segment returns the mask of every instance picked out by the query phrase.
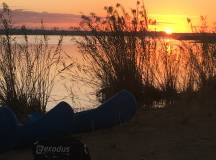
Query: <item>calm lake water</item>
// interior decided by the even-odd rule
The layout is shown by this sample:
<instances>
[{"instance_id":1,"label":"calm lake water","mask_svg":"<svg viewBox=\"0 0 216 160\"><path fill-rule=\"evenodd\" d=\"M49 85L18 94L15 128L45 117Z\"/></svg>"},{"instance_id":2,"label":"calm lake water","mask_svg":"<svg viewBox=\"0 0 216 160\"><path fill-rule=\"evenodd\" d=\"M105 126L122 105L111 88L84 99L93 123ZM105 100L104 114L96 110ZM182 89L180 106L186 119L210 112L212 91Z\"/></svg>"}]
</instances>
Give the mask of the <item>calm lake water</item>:
<instances>
[{"instance_id":1,"label":"calm lake water","mask_svg":"<svg viewBox=\"0 0 216 160\"><path fill-rule=\"evenodd\" d=\"M75 43L75 42L74 38L79 39L81 37L77 37L65 36L63 39L63 44L62 48L63 50L62 55L67 54L72 57L70 58L65 58L65 64L68 65L74 62L76 63L74 67L70 67L71 72L74 75L70 75L68 71L67 71L56 78L55 82L48 105L47 110L49 110L55 106L55 105L61 101L64 101L70 104L74 108L78 111L97 107L99 104L96 99L95 94L95 88L91 86L90 86L83 81L79 80L85 75L79 75L84 73L82 73L78 71L76 66L81 65L79 66L83 66L85 63L80 52ZM57 36L48 36L49 43L50 47L56 47L58 43L59 37ZM39 36L29 36L29 43L33 44L35 43L35 39L39 39L41 37ZM16 36L16 38L20 43L24 42L24 40L23 36ZM70 91L71 89L73 92L73 96L71 96ZM61 70L63 66L60 67L59 70Z\"/></svg>"},{"instance_id":2,"label":"calm lake water","mask_svg":"<svg viewBox=\"0 0 216 160\"><path fill-rule=\"evenodd\" d=\"M78 40L82 37L65 36L63 42L63 55L68 55L72 58L65 58L64 61L66 66L72 63L74 64L70 68L70 72L65 72L55 80L55 84L50 97L47 110L51 109L54 106L61 101L65 101L72 105L77 111L84 110L97 107L99 104L96 98L97 85L92 85L92 82L98 82L93 78L96 76L89 75L83 72L83 66L85 70L89 70L88 66L85 68L88 64L83 59L82 54L79 50L75 42L75 39ZM176 89L180 90L184 89L184 85L190 80L190 66L187 64L190 64L190 48L186 48L186 51L181 49L187 46L190 42L186 42L167 39L157 39L157 44L156 50L153 50L148 56L148 61L149 62L145 63L144 70L142 70L147 72L148 68L151 68L150 72L154 77L153 82L156 87L161 88L166 84L170 77L173 78L175 85ZM51 48L57 46L59 37L57 36L49 36L49 44ZM199 54L200 49L196 48L197 46L194 48L199 52L195 52L194 56L198 58L198 63L203 57ZM29 36L29 42L34 44L36 36ZM16 37L19 42L23 41L23 36L18 36ZM74 92L72 97L70 93L70 91ZM63 68L59 68L60 71Z\"/></svg>"}]
</instances>

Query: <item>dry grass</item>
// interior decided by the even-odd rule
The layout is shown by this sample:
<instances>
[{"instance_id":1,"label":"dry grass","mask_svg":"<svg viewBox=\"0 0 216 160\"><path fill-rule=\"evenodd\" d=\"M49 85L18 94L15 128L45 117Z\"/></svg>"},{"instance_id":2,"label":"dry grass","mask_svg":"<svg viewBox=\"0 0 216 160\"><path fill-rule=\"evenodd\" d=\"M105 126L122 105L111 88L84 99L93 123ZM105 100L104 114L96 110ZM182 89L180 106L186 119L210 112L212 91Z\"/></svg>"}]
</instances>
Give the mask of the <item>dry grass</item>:
<instances>
[{"instance_id":1,"label":"dry grass","mask_svg":"<svg viewBox=\"0 0 216 160\"><path fill-rule=\"evenodd\" d=\"M153 84L153 78L150 60L151 53L154 54L156 42L152 39L148 39L147 37L138 37L133 35L125 36L124 33L126 32L147 31L149 22L144 5L139 2L137 4L137 8L131 11L129 15L125 10L122 5L118 4L114 7L104 7L107 14L106 18L101 18L92 13L91 16L82 16L83 20L81 26L83 30L91 30L94 36L85 36L82 41L78 41L77 43L86 60L92 65L89 71L94 73L94 75L101 81L97 94L100 101L102 102L110 97L115 93L123 89L126 89L132 92L140 101L144 101L145 104L151 104L155 96L160 93ZM101 35L99 31L107 31L112 32L112 35Z\"/></svg>"},{"instance_id":2,"label":"dry grass","mask_svg":"<svg viewBox=\"0 0 216 160\"><path fill-rule=\"evenodd\" d=\"M179 98L187 96L190 97L196 94L209 80L215 78L216 70L216 60L215 55L216 51L215 42L202 41L198 42L179 42L177 43L171 40L163 39L156 39L143 36L142 37L136 36L132 34L128 35L123 34L126 32L132 33L140 31L147 31L152 21L148 16L145 8L143 4L137 1L137 7L128 13L119 3L114 7L104 7L107 14L106 18L97 17L93 12L90 16L82 16L83 20L80 27L85 30L90 30L93 34L93 36L85 36L82 40L76 41L85 58L86 62L90 64L88 72L91 72L93 76L97 78L100 82L97 93L98 99L102 102L110 97L115 93L122 89L126 89L132 92L141 104L145 104L147 106L151 106L156 103L162 102L166 104L174 104ZM206 27L206 23L201 22L200 32ZM101 31L111 32L111 35L105 34L107 35L100 34Z\"/></svg>"},{"instance_id":3,"label":"dry grass","mask_svg":"<svg viewBox=\"0 0 216 160\"><path fill-rule=\"evenodd\" d=\"M1 19L1 28L4 30L5 34L0 37L0 104L4 106L5 105L11 107L20 119L24 120L29 113L34 112L45 112L47 103L50 96L51 91L53 87L55 78L59 73L57 69L60 63L61 59L61 53L62 37L61 37L57 46L53 48L48 45L48 36L43 36L35 40L34 44L29 44L28 36L24 35L23 38L24 42L23 43L19 41L14 37L9 34L10 30L12 27L12 20L10 10L6 4L3 4L4 8ZM23 29L23 35L25 32Z\"/></svg>"}]
</instances>

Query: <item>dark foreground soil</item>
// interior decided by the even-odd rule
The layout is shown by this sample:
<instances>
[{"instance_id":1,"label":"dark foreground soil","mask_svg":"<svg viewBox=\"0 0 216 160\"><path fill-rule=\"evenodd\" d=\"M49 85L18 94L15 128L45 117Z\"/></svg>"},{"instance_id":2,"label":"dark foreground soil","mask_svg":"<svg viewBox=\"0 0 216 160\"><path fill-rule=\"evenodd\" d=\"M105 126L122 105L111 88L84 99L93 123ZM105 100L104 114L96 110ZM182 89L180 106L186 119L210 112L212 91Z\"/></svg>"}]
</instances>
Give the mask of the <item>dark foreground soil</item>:
<instances>
[{"instance_id":1,"label":"dark foreground soil","mask_svg":"<svg viewBox=\"0 0 216 160\"><path fill-rule=\"evenodd\" d=\"M80 135L82 142L86 143L89 148L92 160L205 160L211 160L216 158L216 112L214 108L215 106L208 107L203 105L200 108L194 105L191 107L186 106L182 107L170 107L163 109L157 109L146 111L143 109L139 109L135 117L127 124L123 124L110 129L99 131L92 133ZM31 149L25 149L21 150L16 150L9 152L0 155L0 160L32 160L33 158Z\"/></svg>"}]
</instances>

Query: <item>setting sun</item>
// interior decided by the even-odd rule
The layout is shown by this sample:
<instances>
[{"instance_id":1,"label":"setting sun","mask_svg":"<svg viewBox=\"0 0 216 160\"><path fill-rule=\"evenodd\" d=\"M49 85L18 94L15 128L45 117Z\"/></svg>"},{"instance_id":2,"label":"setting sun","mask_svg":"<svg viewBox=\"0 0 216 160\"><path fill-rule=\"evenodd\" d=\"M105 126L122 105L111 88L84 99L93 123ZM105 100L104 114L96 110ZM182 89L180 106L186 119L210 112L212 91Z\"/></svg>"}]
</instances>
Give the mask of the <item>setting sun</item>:
<instances>
[{"instance_id":1,"label":"setting sun","mask_svg":"<svg viewBox=\"0 0 216 160\"><path fill-rule=\"evenodd\" d=\"M164 30L166 34L172 34L173 32L174 31L170 28L167 28Z\"/></svg>"}]
</instances>

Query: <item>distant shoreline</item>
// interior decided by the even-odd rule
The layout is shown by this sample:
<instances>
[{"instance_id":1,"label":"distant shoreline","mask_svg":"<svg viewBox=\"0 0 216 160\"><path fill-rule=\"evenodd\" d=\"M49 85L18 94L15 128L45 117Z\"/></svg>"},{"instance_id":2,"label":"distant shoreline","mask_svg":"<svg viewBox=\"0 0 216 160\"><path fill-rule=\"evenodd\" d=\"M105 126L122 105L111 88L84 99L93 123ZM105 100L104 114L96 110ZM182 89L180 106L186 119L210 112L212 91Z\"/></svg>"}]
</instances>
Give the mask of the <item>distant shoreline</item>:
<instances>
[{"instance_id":1,"label":"distant shoreline","mask_svg":"<svg viewBox=\"0 0 216 160\"><path fill-rule=\"evenodd\" d=\"M103 36L108 35L112 36L116 35L116 32L99 32L95 33L91 31L80 31L60 30L51 30L33 29L35 30L29 29L24 30L22 29L11 29L7 31L7 32L3 30L0 30L0 35L4 35L7 33L10 35L47 35L60 36L58 35L67 36L95 36L96 34L99 36ZM216 41L216 33L176 33L168 34L164 32L119 32L119 35L129 36L132 35L139 36L143 36L155 38L169 38L177 40L196 40Z\"/></svg>"}]
</instances>

